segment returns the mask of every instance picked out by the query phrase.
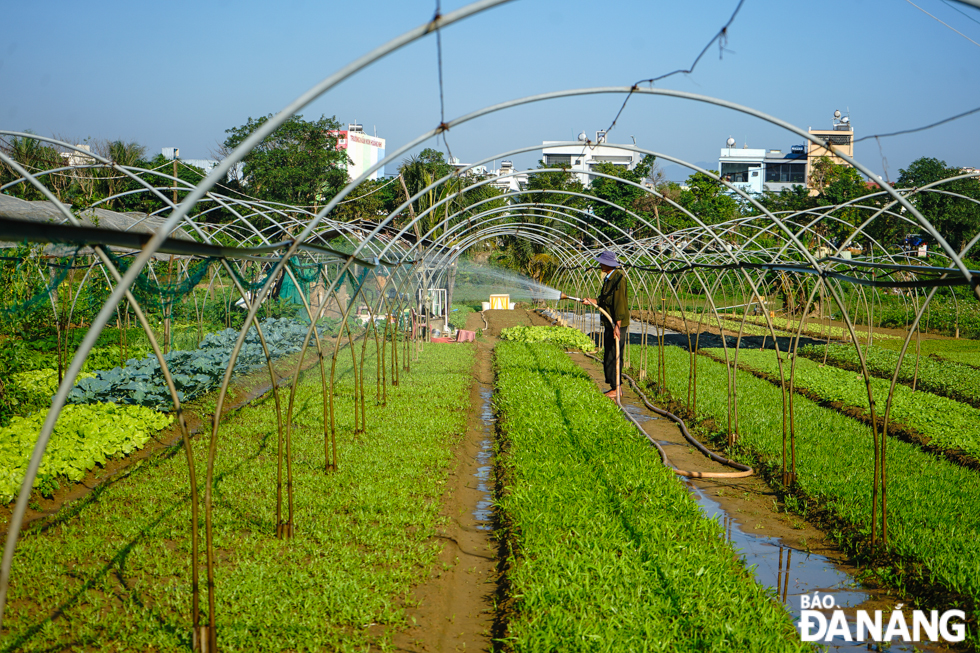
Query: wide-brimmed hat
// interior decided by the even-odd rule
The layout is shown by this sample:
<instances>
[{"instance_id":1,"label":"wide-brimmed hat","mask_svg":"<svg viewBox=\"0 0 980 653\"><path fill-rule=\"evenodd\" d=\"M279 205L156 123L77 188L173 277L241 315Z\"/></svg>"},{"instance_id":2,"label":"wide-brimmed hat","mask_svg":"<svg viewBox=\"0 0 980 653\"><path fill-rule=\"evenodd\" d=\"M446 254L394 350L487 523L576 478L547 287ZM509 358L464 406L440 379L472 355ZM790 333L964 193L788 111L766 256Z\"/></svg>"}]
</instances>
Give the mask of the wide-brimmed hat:
<instances>
[{"instance_id":1,"label":"wide-brimmed hat","mask_svg":"<svg viewBox=\"0 0 980 653\"><path fill-rule=\"evenodd\" d=\"M602 251L596 258L596 260L599 264L614 268L620 267L620 264L615 254L610 251Z\"/></svg>"}]
</instances>

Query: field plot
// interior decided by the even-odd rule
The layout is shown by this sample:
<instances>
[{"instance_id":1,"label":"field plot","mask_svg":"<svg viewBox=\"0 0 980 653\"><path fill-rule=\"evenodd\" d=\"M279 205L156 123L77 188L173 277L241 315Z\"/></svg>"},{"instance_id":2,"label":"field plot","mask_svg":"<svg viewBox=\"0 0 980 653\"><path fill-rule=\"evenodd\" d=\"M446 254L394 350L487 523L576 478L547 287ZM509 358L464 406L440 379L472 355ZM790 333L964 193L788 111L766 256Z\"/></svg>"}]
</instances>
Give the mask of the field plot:
<instances>
[{"instance_id":1,"label":"field plot","mask_svg":"<svg viewBox=\"0 0 980 653\"><path fill-rule=\"evenodd\" d=\"M916 392L903 385L896 385L891 411L891 419L928 437L933 445L943 449L964 452L980 460L980 410L964 403L925 392ZM868 411L868 397L864 377L859 373L830 366L822 366L815 361L798 357L795 367L794 387L808 391L822 401L839 403L845 406L853 406ZM775 351L743 350L738 353L739 367L749 367L778 379L779 371ZM871 384L878 418L884 414L890 380L871 378ZM788 381L790 366L788 358L782 354L784 373ZM720 348L706 351L723 360L724 353ZM937 377L934 382L940 384Z\"/></svg>"},{"instance_id":2,"label":"field plot","mask_svg":"<svg viewBox=\"0 0 980 653\"><path fill-rule=\"evenodd\" d=\"M370 411L367 433L352 434L353 385L349 360L341 372L337 398L339 471L325 474L320 375L309 373L300 386L293 435L296 534L292 540L275 539L276 420L272 398L243 409L222 426L215 485L215 526L218 633L224 650L246 650L254 647L296 650L362 650L370 644L383 647L388 640L375 625L401 625L407 593L436 557L440 545L431 538L439 521L440 502L454 443L465 428L473 351L460 345L430 345L388 394L388 405ZM191 647L187 464L179 448L171 455L152 459L87 501L63 511L56 523L38 532L26 532L16 554L2 645L3 650L187 650ZM199 465L207 454L207 438L198 437L193 444ZM365 373L374 378L373 345L368 346Z\"/></svg>"},{"instance_id":3,"label":"field plot","mask_svg":"<svg viewBox=\"0 0 980 653\"><path fill-rule=\"evenodd\" d=\"M884 580L904 586L922 583L938 585L944 594L944 605L959 605L970 613L980 600L980 542L975 535L980 529L980 475L903 441L888 439L889 553L896 557L892 566L879 569ZM795 398L797 491L802 499L801 510L824 510L842 525L840 535L860 549L866 546L870 531L873 454L870 427L805 398ZM739 445L764 463L779 461L783 445L782 400L780 388L743 370L738 371ZM698 355L697 418L727 424L729 403L726 365ZM674 397L687 397L689 353L669 346L665 350L668 389ZM632 355L637 357L640 347L635 347Z\"/></svg>"},{"instance_id":4,"label":"field plot","mask_svg":"<svg viewBox=\"0 0 980 653\"><path fill-rule=\"evenodd\" d=\"M555 345L499 342L496 349L497 395L495 402L502 428L500 519L506 529L508 602L506 642L515 651L590 650L622 650L801 651L810 649L798 641L787 613L751 578L721 534L718 524L705 518L690 495L661 462L657 452L618 413L618 408L599 393L590 378Z\"/></svg>"},{"instance_id":5,"label":"field plot","mask_svg":"<svg viewBox=\"0 0 980 653\"><path fill-rule=\"evenodd\" d=\"M948 359L949 353L945 357L915 356L915 342L912 342L903 360L898 379L903 384L941 396L964 402L980 408L980 369ZM855 347L847 345L831 345L827 346L806 346L800 348L799 354L815 361L823 361L825 354L828 363L849 370L860 371L860 360ZM877 347L863 348L867 368L872 375L890 381L898 364L898 351Z\"/></svg>"}]
</instances>

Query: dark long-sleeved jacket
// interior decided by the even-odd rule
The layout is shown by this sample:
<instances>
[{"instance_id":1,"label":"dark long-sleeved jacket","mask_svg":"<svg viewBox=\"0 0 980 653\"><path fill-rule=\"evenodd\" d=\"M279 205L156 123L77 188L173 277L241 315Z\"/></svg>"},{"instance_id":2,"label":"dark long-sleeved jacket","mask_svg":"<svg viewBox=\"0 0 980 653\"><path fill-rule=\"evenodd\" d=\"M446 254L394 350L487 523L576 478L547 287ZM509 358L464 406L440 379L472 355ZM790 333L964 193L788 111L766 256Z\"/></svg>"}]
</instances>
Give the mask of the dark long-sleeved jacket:
<instances>
[{"instance_id":1,"label":"dark long-sleeved jacket","mask_svg":"<svg viewBox=\"0 0 980 653\"><path fill-rule=\"evenodd\" d=\"M630 313L627 298L627 280L622 270L616 269L604 280L603 285L597 300L598 305L612 316L614 322L619 321L622 328L628 327L630 322Z\"/></svg>"}]
</instances>

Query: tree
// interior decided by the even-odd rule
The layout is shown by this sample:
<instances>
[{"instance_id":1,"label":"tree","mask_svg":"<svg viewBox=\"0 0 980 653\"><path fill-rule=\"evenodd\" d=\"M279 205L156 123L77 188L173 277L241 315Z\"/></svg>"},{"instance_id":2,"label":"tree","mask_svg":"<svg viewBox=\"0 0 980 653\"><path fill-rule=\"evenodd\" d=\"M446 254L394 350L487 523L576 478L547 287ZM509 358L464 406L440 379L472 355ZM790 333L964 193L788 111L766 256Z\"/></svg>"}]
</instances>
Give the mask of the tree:
<instances>
[{"instance_id":1,"label":"tree","mask_svg":"<svg viewBox=\"0 0 980 653\"><path fill-rule=\"evenodd\" d=\"M671 224L682 214L671 202L678 202L681 190L679 185L667 179L665 171L654 162L648 174L648 181L652 187L653 193L644 193L633 203L633 211L644 215L652 213L658 231L662 234L677 228ZM660 220L663 213L664 221Z\"/></svg>"},{"instance_id":2,"label":"tree","mask_svg":"<svg viewBox=\"0 0 980 653\"><path fill-rule=\"evenodd\" d=\"M264 200L299 206L313 206L329 200L348 183L347 165L348 159L345 152L337 149L337 138L334 132L341 127L336 119L322 116L317 121L306 121L299 115L294 115L254 148L244 158L244 184L248 194ZM229 135L223 144L224 150L232 150L274 116L270 115L257 119L249 118L247 124L226 130Z\"/></svg>"},{"instance_id":3,"label":"tree","mask_svg":"<svg viewBox=\"0 0 980 653\"><path fill-rule=\"evenodd\" d=\"M869 185L858 170L849 165L835 163L828 157L821 157L811 166L810 188L818 191L817 206L841 205L877 191L877 187ZM866 210L855 205L832 211L833 219L828 219L815 226L816 232L829 238L832 242L839 243L852 234L855 228L865 219L871 215ZM877 210L877 203L872 201L872 205ZM869 229L868 234L874 236L873 230Z\"/></svg>"},{"instance_id":4,"label":"tree","mask_svg":"<svg viewBox=\"0 0 980 653\"><path fill-rule=\"evenodd\" d=\"M65 166L65 160L55 148L34 138L26 137L13 137L10 141L0 144L3 152L32 174ZM30 182L23 182L3 191L7 194L27 200L42 200L47 198ZM0 186L21 178L21 175L5 163L0 163ZM70 179L70 175L46 175L40 179L50 189L55 190L55 194L61 199L60 189L52 187L51 183ZM26 133L34 133L27 129Z\"/></svg>"},{"instance_id":5,"label":"tree","mask_svg":"<svg viewBox=\"0 0 980 653\"><path fill-rule=\"evenodd\" d=\"M910 195L908 199L933 225L936 229L956 250L961 251L972 237L980 230L980 204L970 200L980 200L980 184L976 178L968 178L941 184L936 190L959 194L966 197L957 197L943 193L921 192ZM911 163L907 169L901 169L897 185L902 188L918 188L933 182L961 175L962 171L958 168L947 166L945 161L927 157L921 157Z\"/></svg>"},{"instance_id":6,"label":"tree","mask_svg":"<svg viewBox=\"0 0 980 653\"><path fill-rule=\"evenodd\" d=\"M128 167L150 167L145 160L146 147L136 142L125 142L121 140L110 141L104 140L96 143L94 149L97 154L121 166ZM111 197L125 190L134 190L141 187L131 179L110 168L94 168L82 173L91 177L93 182L92 197ZM125 198L114 199L107 202L105 206L110 209L118 209L128 200L127 206L132 206L132 195Z\"/></svg>"},{"instance_id":7,"label":"tree","mask_svg":"<svg viewBox=\"0 0 980 653\"><path fill-rule=\"evenodd\" d=\"M726 187L720 182L708 175L700 172L696 172L687 179L687 188L681 191L679 203L703 222L710 225L728 221L740 215L740 206L738 201L726 191ZM717 175L717 171L712 170L711 173Z\"/></svg>"},{"instance_id":8,"label":"tree","mask_svg":"<svg viewBox=\"0 0 980 653\"><path fill-rule=\"evenodd\" d=\"M585 188L577 176L569 171L569 165L561 165L559 170L529 174L527 183L523 192L517 200L519 203L552 204L577 209L584 211L588 205L588 199L580 196L557 193L550 191L564 191L585 194ZM525 209L525 213L546 217L555 215L556 209L544 207L538 208ZM539 160L538 165L539 170L551 168ZM581 220L582 214L576 211L568 211ZM566 226L560 226L561 230L567 230ZM571 221L567 217L562 219Z\"/></svg>"},{"instance_id":9,"label":"tree","mask_svg":"<svg viewBox=\"0 0 980 653\"><path fill-rule=\"evenodd\" d=\"M637 202L648 193L642 188L605 177L593 177L588 192L597 198L609 201L616 206L603 202L594 202L592 206L593 213L602 220L597 221L596 227L614 239L624 238L623 231L630 232L643 225L623 209L636 213ZM641 185L647 178L655 161L654 157L648 155L632 170L610 163L600 163L591 168L595 171ZM648 221L649 215L644 213L640 216Z\"/></svg>"}]
</instances>

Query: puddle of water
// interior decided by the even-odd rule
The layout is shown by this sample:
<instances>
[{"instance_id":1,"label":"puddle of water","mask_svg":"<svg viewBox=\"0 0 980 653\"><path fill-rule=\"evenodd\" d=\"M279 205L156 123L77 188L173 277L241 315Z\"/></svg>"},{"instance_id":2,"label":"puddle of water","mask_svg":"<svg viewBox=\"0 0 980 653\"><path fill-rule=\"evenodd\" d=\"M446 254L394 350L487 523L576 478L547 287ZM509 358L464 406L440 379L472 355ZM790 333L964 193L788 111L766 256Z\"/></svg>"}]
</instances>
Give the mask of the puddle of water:
<instances>
[{"instance_id":1,"label":"puddle of water","mask_svg":"<svg viewBox=\"0 0 980 653\"><path fill-rule=\"evenodd\" d=\"M482 400L481 419L483 427L484 438L481 442L481 449L476 455L476 461L479 466L475 475L477 482L477 490L483 494L482 498L477 501L476 507L473 513L477 529L488 531L492 530L493 506L492 493L489 483L492 466L493 451L492 430L495 420L491 406L492 388L484 387L479 391Z\"/></svg>"},{"instance_id":2,"label":"puddle of water","mask_svg":"<svg viewBox=\"0 0 980 653\"><path fill-rule=\"evenodd\" d=\"M702 489L690 483L685 483L708 518L715 519L722 525L726 537L749 566L753 566L757 582L774 590L777 597L792 615L794 623L799 623L801 614L800 597L805 594L811 596L816 592L833 595L837 608L844 610L852 635L856 632L855 610L864 609L863 604L875 596L874 591L863 587L848 573L824 556L809 553L786 546L777 538L752 535L745 532L735 520L715 501L706 495ZM874 648L879 645L873 642L870 650L867 641L849 642L836 637L830 642L817 642L831 651L857 651L880 650L913 652L946 650L926 642L904 642L900 640L881 644L881 649ZM833 610L820 610L829 619ZM890 612L886 609L882 620L887 622ZM911 617L907 614L906 619L911 629Z\"/></svg>"},{"instance_id":3,"label":"puddle of water","mask_svg":"<svg viewBox=\"0 0 980 653\"><path fill-rule=\"evenodd\" d=\"M648 414L648 413L635 404L628 403L623 405L624 410L629 413L632 418L641 423L661 419L657 416Z\"/></svg>"}]
</instances>

